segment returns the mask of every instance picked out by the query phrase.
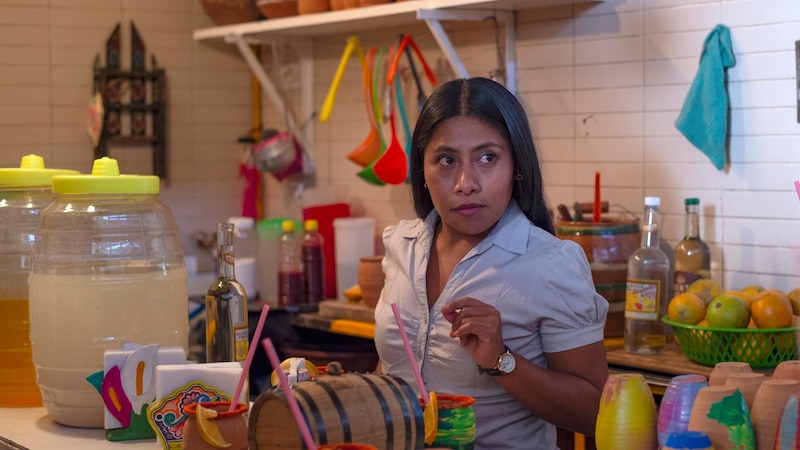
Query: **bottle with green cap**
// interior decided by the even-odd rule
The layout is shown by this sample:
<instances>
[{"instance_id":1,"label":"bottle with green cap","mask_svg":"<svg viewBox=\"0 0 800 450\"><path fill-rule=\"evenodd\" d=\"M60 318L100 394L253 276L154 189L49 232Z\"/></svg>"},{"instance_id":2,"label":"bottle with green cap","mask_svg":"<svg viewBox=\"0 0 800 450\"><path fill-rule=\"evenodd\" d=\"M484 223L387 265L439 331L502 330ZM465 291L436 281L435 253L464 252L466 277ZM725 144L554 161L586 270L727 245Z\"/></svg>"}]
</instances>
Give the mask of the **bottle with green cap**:
<instances>
[{"instance_id":1,"label":"bottle with green cap","mask_svg":"<svg viewBox=\"0 0 800 450\"><path fill-rule=\"evenodd\" d=\"M682 241L677 244L674 251L675 266L674 283L674 296L683 293L696 280L710 278L710 250L708 246L700 237L699 216L699 198L686 198L684 202L686 214L685 219L685 235Z\"/></svg>"},{"instance_id":2,"label":"bottle with green cap","mask_svg":"<svg viewBox=\"0 0 800 450\"><path fill-rule=\"evenodd\" d=\"M158 177L120 174L117 160L105 157L95 160L91 175L57 176L52 177L53 202L42 211L29 282L33 360L37 368L38 382L47 412L57 423L70 426L100 428L104 426L104 400L86 378L103 372L104 352L131 344L188 347L188 305L187 276L177 227L170 209L158 199L160 181ZM131 399L142 393L125 391L116 394Z\"/></svg>"},{"instance_id":3,"label":"bottle with green cap","mask_svg":"<svg viewBox=\"0 0 800 450\"><path fill-rule=\"evenodd\" d=\"M51 180L54 175L78 175L79 171L46 168L43 157L33 154L22 156L19 168L0 168L0 356L0 407L40 406L42 402L33 365L29 337L29 312L28 277L40 214L52 201Z\"/></svg>"}]
</instances>

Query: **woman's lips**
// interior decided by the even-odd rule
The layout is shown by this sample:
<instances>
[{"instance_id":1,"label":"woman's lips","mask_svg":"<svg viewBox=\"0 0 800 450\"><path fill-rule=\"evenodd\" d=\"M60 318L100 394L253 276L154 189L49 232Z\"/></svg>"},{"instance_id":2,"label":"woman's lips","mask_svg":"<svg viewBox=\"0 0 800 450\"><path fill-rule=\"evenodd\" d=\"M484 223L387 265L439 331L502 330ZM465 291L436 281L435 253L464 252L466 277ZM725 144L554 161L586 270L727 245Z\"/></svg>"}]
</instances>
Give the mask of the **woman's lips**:
<instances>
[{"instance_id":1,"label":"woman's lips","mask_svg":"<svg viewBox=\"0 0 800 450\"><path fill-rule=\"evenodd\" d=\"M465 216L470 216L475 214L484 206L477 204L464 204L453 208L453 211L458 214Z\"/></svg>"}]
</instances>

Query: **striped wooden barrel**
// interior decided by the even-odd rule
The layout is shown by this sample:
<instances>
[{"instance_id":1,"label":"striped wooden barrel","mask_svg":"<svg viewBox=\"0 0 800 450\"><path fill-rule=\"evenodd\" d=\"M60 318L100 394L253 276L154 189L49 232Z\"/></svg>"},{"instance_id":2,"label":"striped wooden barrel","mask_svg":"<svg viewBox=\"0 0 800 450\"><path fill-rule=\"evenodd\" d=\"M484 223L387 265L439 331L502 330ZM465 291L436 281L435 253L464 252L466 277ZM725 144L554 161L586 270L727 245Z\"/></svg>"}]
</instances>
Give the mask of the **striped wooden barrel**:
<instances>
[{"instance_id":1,"label":"striped wooden barrel","mask_svg":"<svg viewBox=\"0 0 800 450\"><path fill-rule=\"evenodd\" d=\"M356 374L326 375L313 380L298 382L291 390L299 405L304 418L317 445L346 442L355 442L372 445L380 449L391 450L414 450L424 448L424 430L422 410L417 396L407 383L396 377L386 375ZM249 420L249 435L250 449L261 450L270 449L304 449L302 438L282 390L270 390L259 395L251 410Z\"/></svg>"},{"instance_id":2,"label":"striped wooden barrel","mask_svg":"<svg viewBox=\"0 0 800 450\"><path fill-rule=\"evenodd\" d=\"M605 337L622 337L624 328L624 313L628 258L640 245L640 233L638 220L605 220L597 223L591 222L558 221L556 233L559 238L574 241L582 247L587 257L591 269L596 291L609 302L609 309L604 333Z\"/></svg>"}]
</instances>

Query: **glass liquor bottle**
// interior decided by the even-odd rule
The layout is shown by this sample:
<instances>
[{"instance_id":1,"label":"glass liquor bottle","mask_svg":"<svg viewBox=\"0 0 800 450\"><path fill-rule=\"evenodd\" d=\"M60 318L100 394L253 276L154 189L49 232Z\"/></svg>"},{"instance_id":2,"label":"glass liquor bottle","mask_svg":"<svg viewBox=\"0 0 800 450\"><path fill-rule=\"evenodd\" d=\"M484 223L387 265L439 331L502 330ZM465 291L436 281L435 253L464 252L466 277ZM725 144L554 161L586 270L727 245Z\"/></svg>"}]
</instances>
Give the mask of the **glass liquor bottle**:
<instances>
[{"instance_id":1,"label":"glass liquor bottle","mask_svg":"<svg viewBox=\"0 0 800 450\"><path fill-rule=\"evenodd\" d=\"M699 223L699 198L686 198L684 202L686 214L685 225L685 235L682 241L676 246L674 254L675 258L675 295L685 292L692 283L699 279L710 278L710 250L707 244L700 238Z\"/></svg>"},{"instance_id":2,"label":"glass liquor bottle","mask_svg":"<svg viewBox=\"0 0 800 450\"><path fill-rule=\"evenodd\" d=\"M280 238L279 250L278 273L278 302L279 306L294 306L305 303L303 266L301 252L301 243L295 233L295 223L291 220L286 220L282 222L282 234Z\"/></svg>"},{"instance_id":3,"label":"glass liquor bottle","mask_svg":"<svg viewBox=\"0 0 800 450\"><path fill-rule=\"evenodd\" d=\"M302 250L305 285L306 301L310 304L317 304L324 299L324 291L325 287L324 278L324 257L323 253L324 237L318 232L319 225L317 219L310 219L305 221L304 226L305 231L303 241Z\"/></svg>"},{"instance_id":4,"label":"glass liquor bottle","mask_svg":"<svg viewBox=\"0 0 800 450\"><path fill-rule=\"evenodd\" d=\"M659 197L645 197L645 208L643 221L641 227L641 246L631 256L628 261L628 273L626 287L626 300L624 318L624 344L625 350L632 353L651 354L660 352L663 348L666 340L665 325L660 319L666 312L668 299L666 298L669 285L670 264L668 256L660 249L659 238Z\"/></svg>"},{"instance_id":5,"label":"glass liquor bottle","mask_svg":"<svg viewBox=\"0 0 800 450\"><path fill-rule=\"evenodd\" d=\"M206 296L206 362L244 362L247 356L249 344L249 340L247 316L247 295L243 287L235 278L234 249L233 243L234 223L217 223L217 278L208 289Z\"/></svg>"}]
</instances>

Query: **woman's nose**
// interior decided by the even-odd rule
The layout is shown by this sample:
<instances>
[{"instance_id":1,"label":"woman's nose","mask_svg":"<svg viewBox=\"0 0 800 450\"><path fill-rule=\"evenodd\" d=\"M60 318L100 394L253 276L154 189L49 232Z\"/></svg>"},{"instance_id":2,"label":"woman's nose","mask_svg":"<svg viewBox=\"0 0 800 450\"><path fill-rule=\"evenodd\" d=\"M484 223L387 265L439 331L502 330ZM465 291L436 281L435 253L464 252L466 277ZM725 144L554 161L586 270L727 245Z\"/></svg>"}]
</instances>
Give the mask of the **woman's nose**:
<instances>
[{"instance_id":1,"label":"woman's nose","mask_svg":"<svg viewBox=\"0 0 800 450\"><path fill-rule=\"evenodd\" d=\"M477 177L477 173L473 168L466 166L461 170L456 179L455 192L463 194L471 194L476 192L480 189Z\"/></svg>"}]
</instances>

